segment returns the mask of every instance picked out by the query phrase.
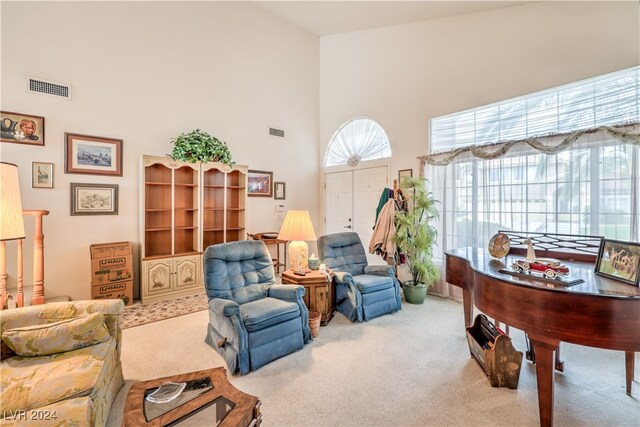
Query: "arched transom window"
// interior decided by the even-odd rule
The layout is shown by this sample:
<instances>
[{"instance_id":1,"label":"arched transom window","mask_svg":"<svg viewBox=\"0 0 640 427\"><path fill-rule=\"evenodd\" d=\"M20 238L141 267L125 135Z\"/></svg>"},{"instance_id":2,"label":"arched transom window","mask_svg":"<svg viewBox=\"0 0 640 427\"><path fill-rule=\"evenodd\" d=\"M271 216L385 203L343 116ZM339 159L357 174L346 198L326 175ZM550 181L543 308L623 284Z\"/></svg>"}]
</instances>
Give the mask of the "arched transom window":
<instances>
[{"instance_id":1,"label":"arched transom window","mask_svg":"<svg viewBox=\"0 0 640 427\"><path fill-rule=\"evenodd\" d=\"M391 157L391 147L386 133L382 127L372 119L364 117L357 117L343 124L335 133L331 139L325 156L324 167L343 165L356 166L359 162L364 161Z\"/></svg>"}]
</instances>

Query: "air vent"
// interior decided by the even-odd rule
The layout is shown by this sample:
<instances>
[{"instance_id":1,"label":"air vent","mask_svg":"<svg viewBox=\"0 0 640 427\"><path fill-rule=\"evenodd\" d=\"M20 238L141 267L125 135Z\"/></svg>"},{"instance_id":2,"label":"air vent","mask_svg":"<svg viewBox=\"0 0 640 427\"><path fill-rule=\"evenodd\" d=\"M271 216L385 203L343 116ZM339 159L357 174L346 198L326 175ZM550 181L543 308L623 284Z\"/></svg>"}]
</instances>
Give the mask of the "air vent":
<instances>
[{"instance_id":1,"label":"air vent","mask_svg":"<svg viewBox=\"0 0 640 427\"><path fill-rule=\"evenodd\" d=\"M61 97L70 100L71 98L70 86L54 82L42 80L43 79L28 78L28 91L30 92L43 94L52 96Z\"/></svg>"},{"instance_id":2,"label":"air vent","mask_svg":"<svg viewBox=\"0 0 640 427\"><path fill-rule=\"evenodd\" d=\"M280 137L284 137L285 133L284 130L272 128L269 128L269 135L272 136Z\"/></svg>"}]
</instances>

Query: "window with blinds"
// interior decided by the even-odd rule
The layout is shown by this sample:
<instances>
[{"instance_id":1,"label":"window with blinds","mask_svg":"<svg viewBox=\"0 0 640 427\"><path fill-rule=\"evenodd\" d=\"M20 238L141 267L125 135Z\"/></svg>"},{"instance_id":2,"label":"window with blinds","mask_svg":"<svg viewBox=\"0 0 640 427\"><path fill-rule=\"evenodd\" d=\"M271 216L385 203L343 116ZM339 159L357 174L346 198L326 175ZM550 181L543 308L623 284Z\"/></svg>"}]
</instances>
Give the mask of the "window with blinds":
<instances>
[{"instance_id":1,"label":"window with blinds","mask_svg":"<svg viewBox=\"0 0 640 427\"><path fill-rule=\"evenodd\" d=\"M442 203L439 245L444 250L466 246L485 247L490 239L499 229L519 231L596 235L614 239L640 241L640 143L624 143L603 133L588 143L573 145L557 154L543 154L524 145L507 156L490 160L466 157L444 166L430 166L427 171L435 195ZM480 145L560 134L605 125L640 122L640 66L582 81L526 96L431 120L431 152L442 152L470 145Z\"/></svg>"},{"instance_id":2,"label":"window with blinds","mask_svg":"<svg viewBox=\"0 0 640 427\"><path fill-rule=\"evenodd\" d=\"M586 128L632 122L640 120L640 67L634 67L620 71L484 106L432 119L430 123L430 152L434 153L446 151L471 145L482 145L511 140L519 140L536 136L565 133Z\"/></svg>"}]
</instances>

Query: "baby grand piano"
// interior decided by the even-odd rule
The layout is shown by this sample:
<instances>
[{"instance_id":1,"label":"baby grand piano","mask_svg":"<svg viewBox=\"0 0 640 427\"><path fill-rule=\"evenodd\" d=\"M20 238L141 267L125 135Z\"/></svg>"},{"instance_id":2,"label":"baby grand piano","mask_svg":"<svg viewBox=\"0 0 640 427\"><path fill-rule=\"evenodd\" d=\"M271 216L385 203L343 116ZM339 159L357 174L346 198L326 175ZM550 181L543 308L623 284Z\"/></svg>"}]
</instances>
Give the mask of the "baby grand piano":
<instances>
[{"instance_id":1,"label":"baby grand piano","mask_svg":"<svg viewBox=\"0 0 640 427\"><path fill-rule=\"evenodd\" d=\"M570 269L571 276L583 279L582 283L569 286L542 281L534 277L516 276L499 272L523 256L515 254L513 249L506 257L498 260L491 257L487 250L476 248L462 248L446 252L446 282L462 288L465 322L468 327L472 324L474 306L492 318L526 332L536 351L536 369L540 424L544 427L553 425L553 355L560 342L624 351L626 364L626 392L630 395L634 371L634 352L640 352L640 288L622 283L594 274L594 258L573 253L564 257L574 259L564 262ZM537 256L561 258L562 253L550 251Z\"/></svg>"}]
</instances>

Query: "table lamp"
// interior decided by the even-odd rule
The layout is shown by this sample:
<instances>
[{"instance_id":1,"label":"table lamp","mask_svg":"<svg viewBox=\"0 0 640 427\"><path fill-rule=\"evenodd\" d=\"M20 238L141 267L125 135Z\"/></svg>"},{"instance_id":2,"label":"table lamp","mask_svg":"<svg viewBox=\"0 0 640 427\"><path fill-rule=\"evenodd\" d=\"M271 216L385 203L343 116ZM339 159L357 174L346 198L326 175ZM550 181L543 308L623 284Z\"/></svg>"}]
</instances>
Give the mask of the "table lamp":
<instances>
[{"instance_id":1,"label":"table lamp","mask_svg":"<svg viewBox=\"0 0 640 427\"><path fill-rule=\"evenodd\" d=\"M6 252L5 241L11 240L24 239L25 235L19 180L17 165L9 163L0 162L0 298L3 309L6 304L7 300L6 277L7 279L6 260Z\"/></svg>"},{"instance_id":2,"label":"table lamp","mask_svg":"<svg viewBox=\"0 0 640 427\"><path fill-rule=\"evenodd\" d=\"M317 240L310 217L309 212L305 210L290 210L287 213L279 234L277 239L290 241L288 250L291 269L295 271L302 271L308 268L308 246L306 241L311 240Z\"/></svg>"}]
</instances>

